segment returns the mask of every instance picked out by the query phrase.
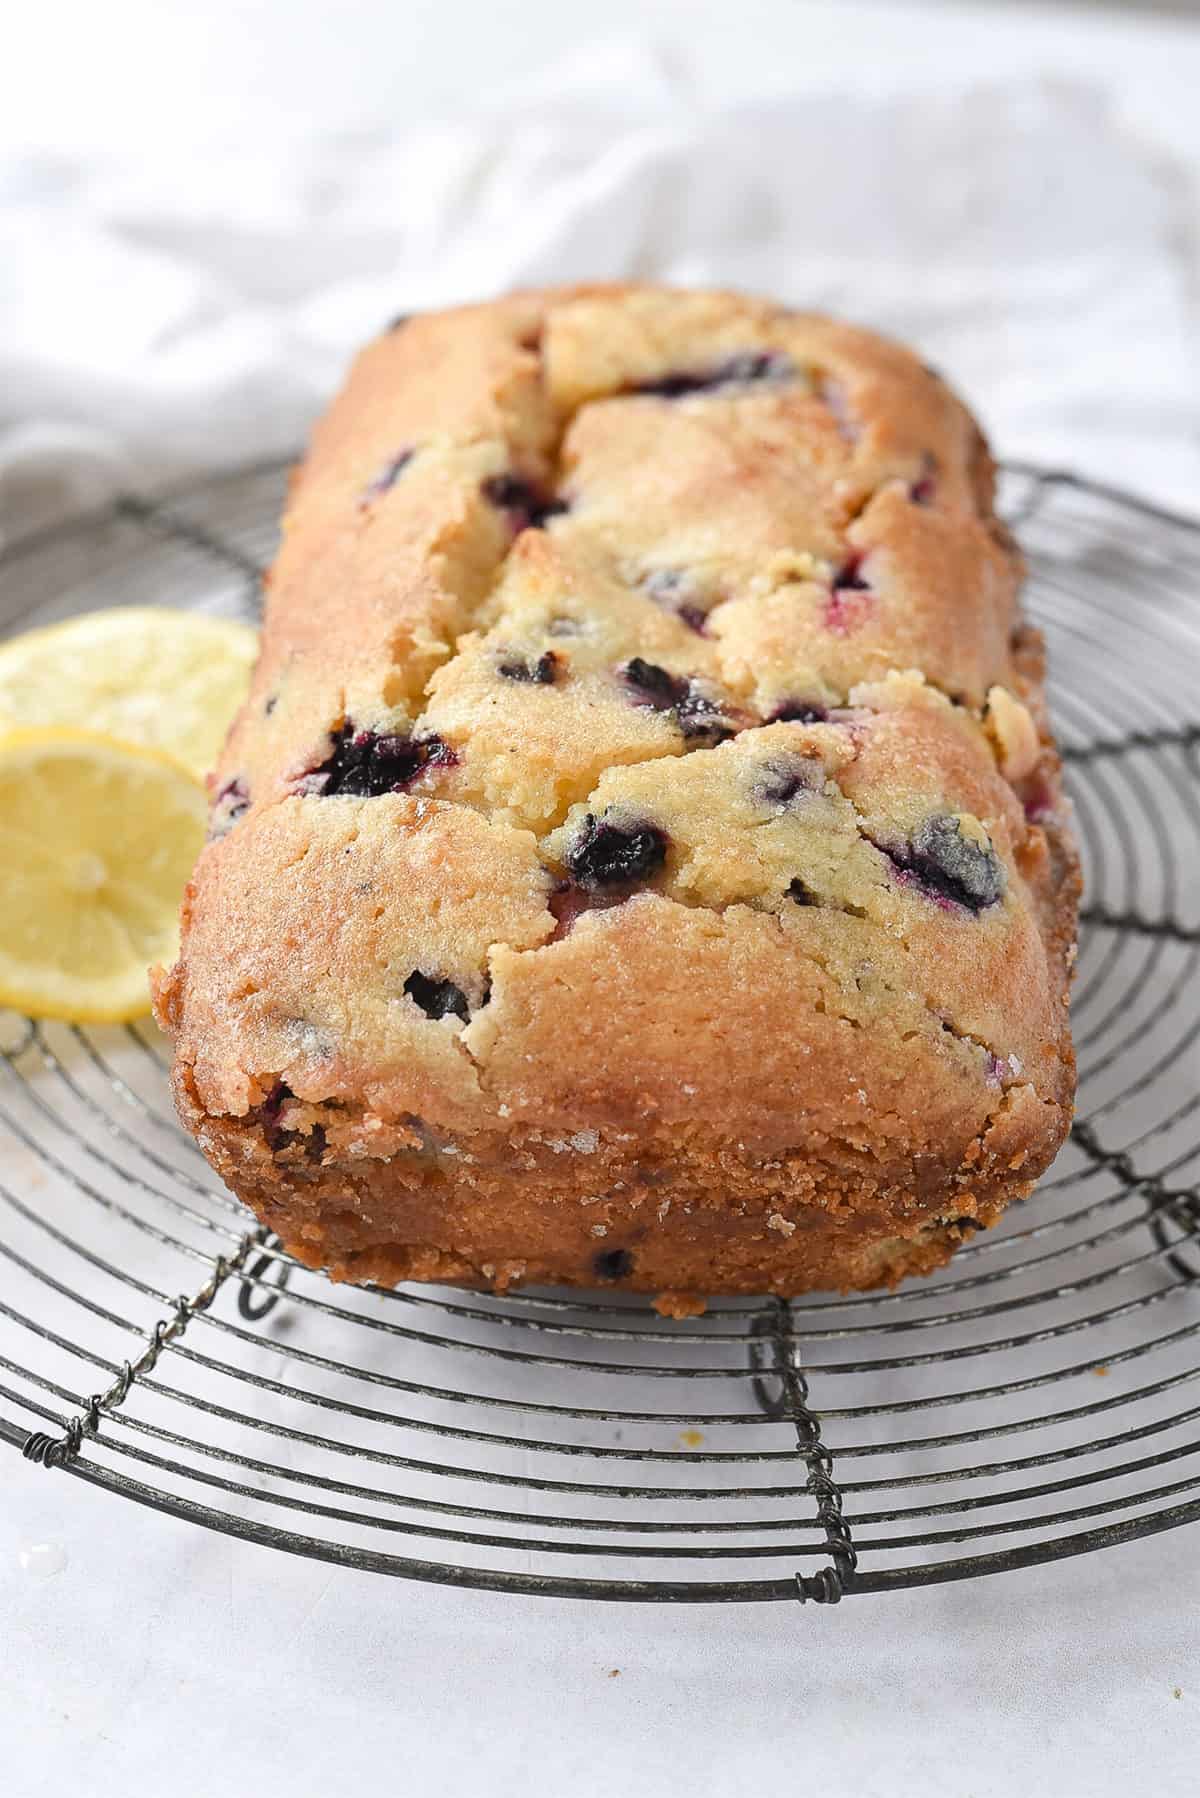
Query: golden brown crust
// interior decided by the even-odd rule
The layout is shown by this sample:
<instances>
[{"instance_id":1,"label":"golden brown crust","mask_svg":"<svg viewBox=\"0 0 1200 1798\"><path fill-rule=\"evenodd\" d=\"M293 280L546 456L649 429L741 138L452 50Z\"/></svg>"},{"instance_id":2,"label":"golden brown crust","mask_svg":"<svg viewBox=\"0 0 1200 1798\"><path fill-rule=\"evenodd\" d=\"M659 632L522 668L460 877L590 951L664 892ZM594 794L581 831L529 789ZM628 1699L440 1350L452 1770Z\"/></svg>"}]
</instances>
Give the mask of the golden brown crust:
<instances>
[{"instance_id":1,"label":"golden brown crust","mask_svg":"<svg viewBox=\"0 0 1200 1798\"><path fill-rule=\"evenodd\" d=\"M353 1280L620 1282L683 1314L708 1293L867 1286L940 1265L966 1233L1027 1192L1066 1134L1075 1077L1065 1007L1079 880L1044 711L1040 641L1017 611L1019 557L991 514L991 463L974 423L945 385L900 348L855 329L734 295L612 287L533 294L419 319L368 347L319 431L290 503L253 690L214 775L214 832L188 892L180 963L158 982L158 1017L175 1038L179 1110L218 1170L300 1257Z\"/></svg>"}]
</instances>

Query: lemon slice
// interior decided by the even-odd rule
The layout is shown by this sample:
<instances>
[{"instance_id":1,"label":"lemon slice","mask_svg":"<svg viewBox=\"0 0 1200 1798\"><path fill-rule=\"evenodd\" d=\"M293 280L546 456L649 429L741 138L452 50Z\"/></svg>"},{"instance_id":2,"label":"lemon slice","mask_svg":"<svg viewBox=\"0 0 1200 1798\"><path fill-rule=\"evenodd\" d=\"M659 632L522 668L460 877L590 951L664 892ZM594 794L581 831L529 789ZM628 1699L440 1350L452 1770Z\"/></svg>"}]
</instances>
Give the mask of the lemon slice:
<instances>
[{"instance_id":1,"label":"lemon slice","mask_svg":"<svg viewBox=\"0 0 1200 1798\"><path fill-rule=\"evenodd\" d=\"M126 1020L149 1011L148 965L175 958L180 899L204 837L206 805L203 787L187 769L166 756L85 731L19 730L0 736L0 1003L31 1015L92 1022Z\"/></svg>"},{"instance_id":2,"label":"lemon slice","mask_svg":"<svg viewBox=\"0 0 1200 1798\"><path fill-rule=\"evenodd\" d=\"M257 648L257 634L246 624L157 607L128 607L84 614L0 644L0 726L78 726L173 755L201 777L214 765L228 726L246 693Z\"/></svg>"}]
</instances>

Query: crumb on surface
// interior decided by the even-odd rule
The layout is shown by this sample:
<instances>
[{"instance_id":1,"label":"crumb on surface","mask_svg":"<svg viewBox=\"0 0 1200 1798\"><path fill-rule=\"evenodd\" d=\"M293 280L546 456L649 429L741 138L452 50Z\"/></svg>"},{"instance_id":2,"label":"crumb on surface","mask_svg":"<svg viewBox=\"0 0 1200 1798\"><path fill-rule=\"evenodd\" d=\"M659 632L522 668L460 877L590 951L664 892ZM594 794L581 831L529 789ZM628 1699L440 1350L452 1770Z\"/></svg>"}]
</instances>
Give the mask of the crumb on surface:
<instances>
[{"instance_id":1,"label":"crumb on surface","mask_svg":"<svg viewBox=\"0 0 1200 1798\"><path fill-rule=\"evenodd\" d=\"M659 1315L677 1320L702 1316L707 1308L707 1300L702 1296L694 1293L666 1290L659 1293L653 1301L653 1308Z\"/></svg>"}]
</instances>

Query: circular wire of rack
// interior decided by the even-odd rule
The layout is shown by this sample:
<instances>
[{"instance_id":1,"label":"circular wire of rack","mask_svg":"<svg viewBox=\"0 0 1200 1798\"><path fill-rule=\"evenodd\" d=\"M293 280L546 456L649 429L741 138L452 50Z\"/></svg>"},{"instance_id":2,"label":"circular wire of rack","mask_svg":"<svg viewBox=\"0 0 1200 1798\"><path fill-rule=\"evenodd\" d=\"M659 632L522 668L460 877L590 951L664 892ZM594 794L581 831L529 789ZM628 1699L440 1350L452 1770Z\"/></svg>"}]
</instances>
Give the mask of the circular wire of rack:
<instances>
[{"instance_id":1,"label":"circular wire of rack","mask_svg":"<svg viewBox=\"0 0 1200 1798\"><path fill-rule=\"evenodd\" d=\"M1081 1081L1073 1135L1035 1195L937 1275L890 1292L715 1302L701 1319L670 1323L631 1297L530 1290L500 1298L438 1287L340 1288L292 1262L218 1182L170 1113L164 1045L151 1025L85 1028L0 1014L0 1438L45 1466L237 1537L357 1568L468 1587L595 1599L691 1602L837 1599L1018 1568L1120 1543L1200 1518L1200 1009L1196 1006L1200 929L1200 525L1065 473L1012 464L1002 472L1002 506L1029 558L1028 607L1048 636L1052 704L1077 813L1087 884L1073 1007ZM99 605L156 602L255 617L287 472L281 460L216 475L152 502L132 497L0 554L0 629L8 632Z\"/></svg>"}]
</instances>

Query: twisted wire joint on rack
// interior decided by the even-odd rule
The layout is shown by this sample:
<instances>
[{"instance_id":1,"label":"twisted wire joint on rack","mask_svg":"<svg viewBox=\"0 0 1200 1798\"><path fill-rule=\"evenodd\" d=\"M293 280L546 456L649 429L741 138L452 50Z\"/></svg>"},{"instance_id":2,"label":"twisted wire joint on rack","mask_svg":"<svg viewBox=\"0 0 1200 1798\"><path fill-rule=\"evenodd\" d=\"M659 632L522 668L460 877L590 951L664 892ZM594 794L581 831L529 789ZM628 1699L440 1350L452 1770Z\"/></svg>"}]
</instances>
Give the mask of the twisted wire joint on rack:
<instances>
[{"instance_id":1,"label":"twisted wire joint on rack","mask_svg":"<svg viewBox=\"0 0 1200 1798\"><path fill-rule=\"evenodd\" d=\"M802 1603L837 1604L849 1589L857 1566L857 1555L842 1509L842 1495L834 1477L832 1456L821 1440L819 1419L810 1410L807 1380L801 1368L791 1329L790 1308L787 1300L773 1300L776 1367L782 1384L785 1411L793 1423L798 1448L808 1468L808 1490L812 1493L831 1557L831 1564L812 1575L795 1572L797 1599Z\"/></svg>"},{"instance_id":2,"label":"twisted wire joint on rack","mask_svg":"<svg viewBox=\"0 0 1200 1798\"><path fill-rule=\"evenodd\" d=\"M192 1318L208 1309L226 1280L241 1271L250 1253L264 1242L268 1231L260 1228L245 1234L231 1257L217 1256L209 1279L190 1297L181 1294L176 1300L172 1314L155 1322L140 1355L133 1361L125 1361L108 1389L90 1396L83 1411L67 1421L61 1437L42 1431L32 1432L21 1447L24 1458L45 1468L61 1467L78 1455L85 1440L97 1437L103 1415L114 1411L122 1404L136 1381L154 1368L163 1350L183 1334Z\"/></svg>"}]
</instances>

